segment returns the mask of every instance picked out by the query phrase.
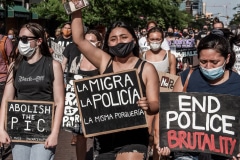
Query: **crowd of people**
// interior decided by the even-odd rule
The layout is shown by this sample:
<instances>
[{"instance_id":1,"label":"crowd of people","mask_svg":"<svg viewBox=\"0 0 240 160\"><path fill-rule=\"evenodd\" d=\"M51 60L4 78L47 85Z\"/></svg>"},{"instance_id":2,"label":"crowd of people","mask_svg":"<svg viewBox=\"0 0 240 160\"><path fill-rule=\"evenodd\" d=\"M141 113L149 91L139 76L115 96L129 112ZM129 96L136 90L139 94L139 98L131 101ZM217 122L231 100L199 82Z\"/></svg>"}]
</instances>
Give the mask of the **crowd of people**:
<instances>
[{"instance_id":1,"label":"crowd of people","mask_svg":"<svg viewBox=\"0 0 240 160\"><path fill-rule=\"evenodd\" d=\"M173 89L174 92L201 92L225 94L240 96L240 76L236 64L236 47L240 46L240 31L227 29L219 19L215 18L211 29L206 24L200 30L188 27L180 30L176 27L169 26L166 32L154 21L149 21L141 31L137 31L124 22L118 21L112 24L104 34L94 29L88 29L83 25L81 9L72 13L72 22L67 22L55 30L55 35L51 37L48 29L36 23L26 23L19 30L12 28L6 33L1 33L0 39L5 39L4 47L0 46L0 95L1 100L0 121L0 144L11 144L13 159L20 160L53 160L59 137L64 112L66 84L77 75L83 78L132 69L137 69L143 94L136 102L141 109L145 111L148 127L110 133L93 137L93 160L118 160L129 159L134 160L147 159L151 156L153 160L167 159L186 160L184 159L211 160L228 159L225 157L204 153L178 152L171 151L167 146L160 148L159 125L159 91L159 72L180 75ZM10 100L20 100L53 101L55 105L55 115L53 120L54 124L50 134L44 143L34 143L12 142L5 128L6 112L6 103ZM76 146L76 155L78 160L86 160L87 140L84 136L82 127L79 123L73 131L71 144ZM50 44L54 42L65 48L62 54L64 59L60 62L53 59L54 50ZM39 81L29 80L29 77L43 77ZM188 82L187 86L184 91L186 81Z\"/></svg>"}]
</instances>

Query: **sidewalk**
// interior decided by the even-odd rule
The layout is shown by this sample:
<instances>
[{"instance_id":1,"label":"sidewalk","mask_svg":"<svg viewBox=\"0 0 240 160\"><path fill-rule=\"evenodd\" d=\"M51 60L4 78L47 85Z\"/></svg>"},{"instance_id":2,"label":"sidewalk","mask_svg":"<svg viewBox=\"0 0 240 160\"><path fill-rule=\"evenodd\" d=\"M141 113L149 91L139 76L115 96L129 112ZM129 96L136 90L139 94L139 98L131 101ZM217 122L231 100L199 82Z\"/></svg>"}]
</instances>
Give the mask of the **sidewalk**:
<instances>
[{"instance_id":1,"label":"sidewalk","mask_svg":"<svg viewBox=\"0 0 240 160\"><path fill-rule=\"evenodd\" d=\"M76 156L75 147L70 144L72 136L72 133L70 132L65 131L61 130L59 136L59 144L58 144L54 160L77 160ZM92 139L90 139L88 140L87 149L88 149L87 158L86 160L92 160L93 155L92 154ZM6 159L2 159L5 160L13 160L11 153Z\"/></svg>"}]
</instances>

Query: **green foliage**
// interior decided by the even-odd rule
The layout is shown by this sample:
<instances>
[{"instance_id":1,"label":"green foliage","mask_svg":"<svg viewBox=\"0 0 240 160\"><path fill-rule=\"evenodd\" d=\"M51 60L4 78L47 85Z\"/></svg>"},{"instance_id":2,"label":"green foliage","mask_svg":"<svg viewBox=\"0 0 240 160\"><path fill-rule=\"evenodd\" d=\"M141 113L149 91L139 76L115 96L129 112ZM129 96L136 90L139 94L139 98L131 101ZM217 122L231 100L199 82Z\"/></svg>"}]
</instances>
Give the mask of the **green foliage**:
<instances>
[{"instance_id":1,"label":"green foliage","mask_svg":"<svg viewBox=\"0 0 240 160\"><path fill-rule=\"evenodd\" d=\"M90 4L87 8L83 9L83 20L86 25L103 25L107 26L115 21L121 20L126 22L136 28L141 28L146 26L148 20L155 20L161 27L166 28L171 25L180 28L186 27L191 20L191 16L185 12L179 10L179 6L182 0L89 0ZM38 14L41 18L50 19L55 19L61 21L67 21L69 17L65 12L61 0L50 0L46 1L43 1L37 5L31 7L31 11Z\"/></svg>"},{"instance_id":2,"label":"green foliage","mask_svg":"<svg viewBox=\"0 0 240 160\"><path fill-rule=\"evenodd\" d=\"M54 19L58 21L63 21L61 22L67 21L69 17L68 16L65 12L63 5L61 1L62 0L49 0L47 1L41 1L39 4L35 5L34 5L29 9L33 12L39 15L40 18L47 19Z\"/></svg>"},{"instance_id":3,"label":"green foliage","mask_svg":"<svg viewBox=\"0 0 240 160\"><path fill-rule=\"evenodd\" d=\"M89 8L84 9L83 12L84 22L88 25L93 24L91 25L96 25L100 24L104 25L108 25L113 22L118 20L122 20L128 22L134 27L145 27L147 21L151 20L155 20L161 27L165 28L169 26L169 25L176 26L180 28L187 26L190 21L191 17L185 12L179 10L179 5L182 0L120 0L122 1L116 0L89 0L90 4Z\"/></svg>"}]
</instances>

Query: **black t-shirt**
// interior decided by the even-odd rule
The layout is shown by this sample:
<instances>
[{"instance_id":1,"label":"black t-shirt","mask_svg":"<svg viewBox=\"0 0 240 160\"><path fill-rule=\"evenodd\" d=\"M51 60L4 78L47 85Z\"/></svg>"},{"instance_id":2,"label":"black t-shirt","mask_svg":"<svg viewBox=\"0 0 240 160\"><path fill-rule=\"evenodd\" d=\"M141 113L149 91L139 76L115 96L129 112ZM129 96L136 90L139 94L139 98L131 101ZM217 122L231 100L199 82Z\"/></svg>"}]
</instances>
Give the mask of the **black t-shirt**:
<instances>
[{"instance_id":1,"label":"black t-shirt","mask_svg":"<svg viewBox=\"0 0 240 160\"><path fill-rule=\"evenodd\" d=\"M57 38L55 42L59 44L61 46L65 47L69 45L69 44L73 42L72 37L72 35L70 38L66 39L65 38L61 36L60 38L59 36L58 40Z\"/></svg>"},{"instance_id":2,"label":"black t-shirt","mask_svg":"<svg viewBox=\"0 0 240 160\"><path fill-rule=\"evenodd\" d=\"M18 100L36 100L53 101L53 82L54 78L52 62L53 61L52 57L48 57L42 56L38 61L32 64L29 64L24 58L22 61L19 66L18 70L16 71L16 75L14 79L14 84L16 91L16 96Z\"/></svg>"},{"instance_id":3,"label":"black t-shirt","mask_svg":"<svg viewBox=\"0 0 240 160\"><path fill-rule=\"evenodd\" d=\"M202 30L204 31L199 32L196 38L196 40L200 40L206 36L207 35L207 31Z\"/></svg>"},{"instance_id":4,"label":"black t-shirt","mask_svg":"<svg viewBox=\"0 0 240 160\"><path fill-rule=\"evenodd\" d=\"M74 59L76 57L81 55L81 53L76 44L75 43L71 43L64 49L63 54L63 56L67 58L68 60L67 66L71 66L72 62ZM69 67L68 70L69 72Z\"/></svg>"}]
</instances>

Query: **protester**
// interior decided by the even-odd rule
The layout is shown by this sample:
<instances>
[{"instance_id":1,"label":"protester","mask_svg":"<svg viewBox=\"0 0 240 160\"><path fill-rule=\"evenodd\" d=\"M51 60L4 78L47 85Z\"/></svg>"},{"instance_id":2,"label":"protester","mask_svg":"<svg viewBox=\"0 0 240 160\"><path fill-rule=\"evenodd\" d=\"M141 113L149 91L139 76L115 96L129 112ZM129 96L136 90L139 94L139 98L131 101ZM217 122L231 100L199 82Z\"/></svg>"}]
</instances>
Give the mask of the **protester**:
<instances>
[{"instance_id":1,"label":"protester","mask_svg":"<svg viewBox=\"0 0 240 160\"><path fill-rule=\"evenodd\" d=\"M195 68L192 73L188 76L190 70L188 69L182 72L181 77L179 77L174 87L173 92L182 92L186 79L190 76L186 90L188 92L202 92L224 94L228 94L233 95L240 96L240 77L237 73L232 71L232 68L235 62L235 54L232 49L228 39L224 35L223 31L214 29L210 33L210 34L203 38L200 42L198 46L197 51L199 59L199 67ZM201 153L179 152L174 153L176 160L185 158L189 158L193 159L197 158L201 155L206 157L209 159L216 160L227 159L226 157L206 154L207 153Z\"/></svg>"},{"instance_id":2,"label":"protester","mask_svg":"<svg viewBox=\"0 0 240 160\"><path fill-rule=\"evenodd\" d=\"M62 34L61 28L59 27L58 26L55 30L55 39L58 39Z\"/></svg>"},{"instance_id":3,"label":"protester","mask_svg":"<svg viewBox=\"0 0 240 160\"><path fill-rule=\"evenodd\" d=\"M80 75L84 78L86 77L90 77L94 76L99 75L99 72L97 68L85 58L83 54L82 54L75 57L69 70L71 70L68 72L73 73L79 75ZM80 129L79 127L78 131L76 136L77 137L76 146L77 160L85 160L87 149L87 137L86 139L83 135L82 128ZM96 30L88 30L85 35L85 39L89 41L92 45L96 47L101 48L102 42L102 37L98 31ZM81 127L81 124L78 126ZM78 50L77 46L76 47Z\"/></svg>"},{"instance_id":4,"label":"protester","mask_svg":"<svg viewBox=\"0 0 240 160\"><path fill-rule=\"evenodd\" d=\"M213 20L213 29L223 29L224 27L224 25L222 21L220 21L216 16Z\"/></svg>"},{"instance_id":5,"label":"protester","mask_svg":"<svg viewBox=\"0 0 240 160\"><path fill-rule=\"evenodd\" d=\"M72 33L71 26L71 22L67 22L65 23L64 23L61 31L62 33L60 37L59 35L59 37L55 39L55 42L59 44L61 46L65 47L71 43L72 43Z\"/></svg>"},{"instance_id":6,"label":"protester","mask_svg":"<svg viewBox=\"0 0 240 160\"><path fill-rule=\"evenodd\" d=\"M48 29L46 28L44 28L45 34L45 35L49 49L49 50L51 54L54 53L53 49L51 47L52 41L54 41L54 37L51 37Z\"/></svg>"},{"instance_id":7,"label":"protester","mask_svg":"<svg viewBox=\"0 0 240 160\"><path fill-rule=\"evenodd\" d=\"M206 25L204 25L202 31L199 32L196 38L196 45L197 47L201 39L205 37L208 33L208 26Z\"/></svg>"},{"instance_id":8,"label":"protester","mask_svg":"<svg viewBox=\"0 0 240 160\"><path fill-rule=\"evenodd\" d=\"M138 42L140 47L140 52L141 54L150 49L150 47L148 43L147 44L147 40L146 36L144 36L140 38ZM157 27L157 23L156 22L151 20L152 21L148 21L147 24L147 30L148 32L151 28L156 27ZM165 50L170 50L170 48L166 39L164 39L162 43L162 46L161 47Z\"/></svg>"},{"instance_id":9,"label":"protester","mask_svg":"<svg viewBox=\"0 0 240 160\"><path fill-rule=\"evenodd\" d=\"M12 28L10 29L9 29L7 34L9 39L12 41L13 46L17 44L18 43L16 35L18 35L18 33L17 29L13 28Z\"/></svg>"},{"instance_id":10,"label":"protester","mask_svg":"<svg viewBox=\"0 0 240 160\"><path fill-rule=\"evenodd\" d=\"M179 38L180 37L175 37L174 35L173 28L171 26L169 27L168 28L166 36L166 40L169 42L173 41ZM171 46L170 45L170 47L171 47Z\"/></svg>"},{"instance_id":11,"label":"protester","mask_svg":"<svg viewBox=\"0 0 240 160\"><path fill-rule=\"evenodd\" d=\"M150 46L150 50L146 51L143 55L142 59L154 65L154 66L158 72L170 73L175 75L176 73L176 59L174 55L170 53L170 51L163 50L161 47L161 43L163 42L164 36L163 30L157 27L152 27L148 32L147 36L147 40ZM154 141L153 154L153 160L158 160L159 156L155 148L157 147L154 146L160 144L159 143L159 113L155 115L148 116L149 130L150 137L154 137ZM150 146L152 149L152 146L150 142Z\"/></svg>"},{"instance_id":12,"label":"protester","mask_svg":"<svg viewBox=\"0 0 240 160\"><path fill-rule=\"evenodd\" d=\"M99 75L99 72L97 68L87 60L81 52L80 52L75 43L70 43L66 48L63 53L64 56L63 63L67 63L68 61L68 70L66 71L67 79L73 79L72 77L75 75L79 75L83 77L83 78L88 77ZM86 156L87 146L87 138L84 137L82 131L81 124L78 124L74 131L73 130L74 135L73 139L76 138L76 150L77 160L85 160ZM85 39L89 41L92 45L96 47L101 48L102 42L102 37L101 35L98 31L94 30L88 30L85 35ZM63 71L64 71L66 65L62 63Z\"/></svg>"},{"instance_id":13,"label":"protester","mask_svg":"<svg viewBox=\"0 0 240 160\"><path fill-rule=\"evenodd\" d=\"M103 50L95 47L84 38L81 10L72 13L72 25L73 39L80 50L88 60L98 68L101 74L115 72L137 68L139 73L141 84L143 90L144 96L139 99L136 103L148 114L156 114L159 109L159 80L158 75L153 65L141 61L139 57L139 48L134 30L122 22L116 22L106 32ZM148 139L149 137L148 128L141 128L139 129L135 129L102 135L94 137L94 150L99 153L96 156L96 160L103 159L111 160L112 159L146 159L147 155ZM169 148L163 148L163 154L169 154Z\"/></svg>"},{"instance_id":14,"label":"protester","mask_svg":"<svg viewBox=\"0 0 240 160\"><path fill-rule=\"evenodd\" d=\"M10 56L13 48L13 45L10 38L9 38L2 33L0 33L0 42L1 40L0 45L0 102L1 102L5 85L7 77L7 70L9 63Z\"/></svg>"},{"instance_id":15,"label":"protester","mask_svg":"<svg viewBox=\"0 0 240 160\"><path fill-rule=\"evenodd\" d=\"M26 24L20 29L18 49L14 49L14 51L19 52L17 59L10 65L9 74L4 92L1 106L0 117L0 142L9 144L10 142L12 146L12 153L13 159L22 160L28 160L32 159L37 160L53 160L57 144L58 144L58 136L63 114L64 100L64 89L63 76L61 67L60 63L53 60L50 53L48 48L46 39L44 35L44 30L39 24L33 23ZM7 100L15 100L13 99L28 101L26 100L37 101L54 101L55 109L55 113L53 121L53 127L50 134L46 140L44 144L16 142L12 142L8 134L5 129L6 109L6 104ZM38 80L35 80L30 81L31 78L35 79L36 76Z\"/></svg>"}]
</instances>

